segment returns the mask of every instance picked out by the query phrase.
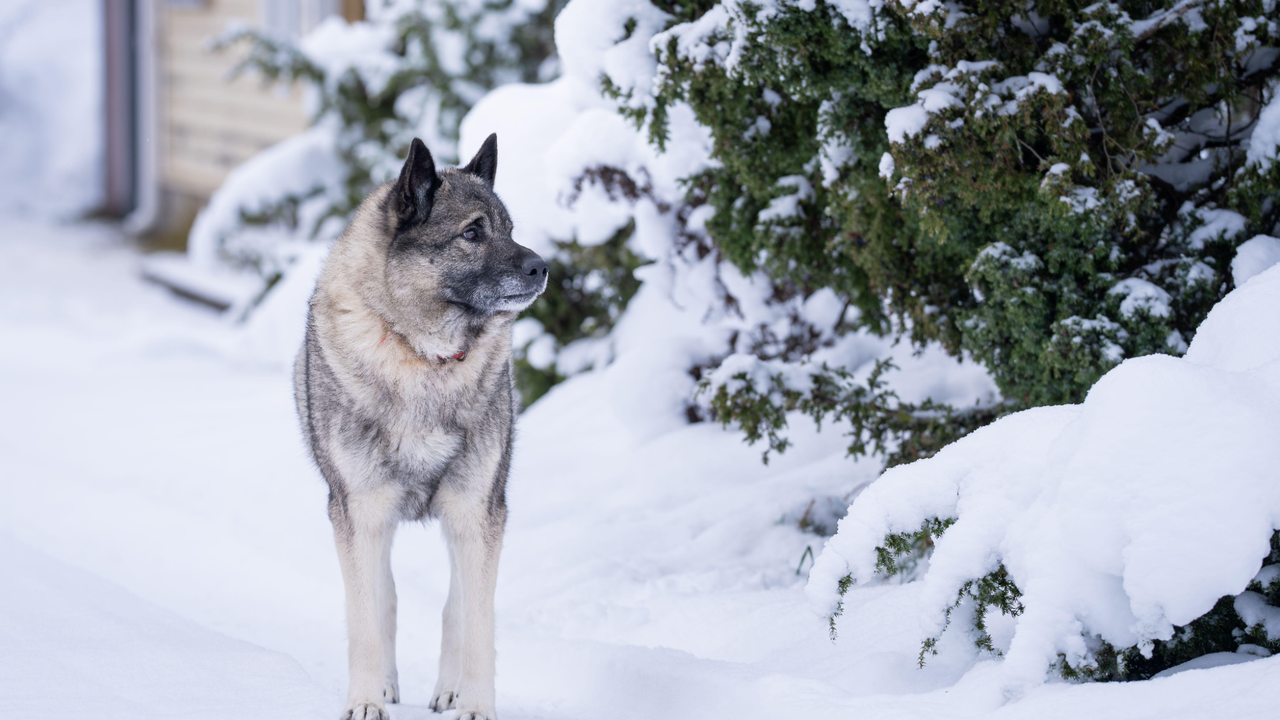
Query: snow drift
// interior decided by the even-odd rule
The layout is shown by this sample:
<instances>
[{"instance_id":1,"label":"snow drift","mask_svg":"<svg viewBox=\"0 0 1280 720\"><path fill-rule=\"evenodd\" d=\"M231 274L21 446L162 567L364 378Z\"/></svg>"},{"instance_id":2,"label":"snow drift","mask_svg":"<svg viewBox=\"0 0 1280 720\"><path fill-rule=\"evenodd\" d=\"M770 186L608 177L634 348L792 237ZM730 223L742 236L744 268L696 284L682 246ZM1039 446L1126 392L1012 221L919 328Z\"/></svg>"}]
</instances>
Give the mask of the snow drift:
<instances>
[{"instance_id":1,"label":"snow drift","mask_svg":"<svg viewBox=\"0 0 1280 720\"><path fill-rule=\"evenodd\" d=\"M1096 636L1116 647L1147 647L1209 611L1221 597L1242 594L1270 552L1270 539L1280 520L1280 419L1280 266L1273 266L1227 296L1205 319L1184 358L1153 356L1128 360L1104 376L1080 405L1037 408L1009 416L953 444L934 457L888 471L857 498L816 562L806 589L815 612L836 614L850 583L869 583L877 578L877 551L888 535L915 532L929 519L955 519L939 538L920 581L922 598L918 616L921 638L940 636L964 583L1004 568L1022 593L1023 611L1005 647L1001 670L1007 689L1039 684L1060 655L1073 666L1090 663L1089 638ZM1235 605L1247 624L1262 622L1277 609L1249 605L1262 597L1251 593ZM1273 641L1280 625L1263 624Z\"/></svg>"}]
</instances>

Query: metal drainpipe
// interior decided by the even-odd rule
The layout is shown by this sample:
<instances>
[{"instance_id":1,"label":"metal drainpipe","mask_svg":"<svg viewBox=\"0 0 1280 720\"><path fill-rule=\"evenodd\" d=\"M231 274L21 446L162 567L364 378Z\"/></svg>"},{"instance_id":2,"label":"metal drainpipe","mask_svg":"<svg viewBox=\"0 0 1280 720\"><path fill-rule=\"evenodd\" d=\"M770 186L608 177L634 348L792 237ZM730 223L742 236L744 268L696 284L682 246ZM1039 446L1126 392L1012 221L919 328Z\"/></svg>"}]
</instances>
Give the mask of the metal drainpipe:
<instances>
[{"instance_id":1,"label":"metal drainpipe","mask_svg":"<svg viewBox=\"0 0 1280 720\"><path fill-rule=\"evenodd\" d=\"M134 12L135 22L134 31L136 102L134 114L135 190L135 207L123 220L123 229L132 234L145 234L155 227L160 216L160 205L158 175L158 155L159 151L156 50L156 0L131 0L135 5Z\"/></svg>"}]
</instances>

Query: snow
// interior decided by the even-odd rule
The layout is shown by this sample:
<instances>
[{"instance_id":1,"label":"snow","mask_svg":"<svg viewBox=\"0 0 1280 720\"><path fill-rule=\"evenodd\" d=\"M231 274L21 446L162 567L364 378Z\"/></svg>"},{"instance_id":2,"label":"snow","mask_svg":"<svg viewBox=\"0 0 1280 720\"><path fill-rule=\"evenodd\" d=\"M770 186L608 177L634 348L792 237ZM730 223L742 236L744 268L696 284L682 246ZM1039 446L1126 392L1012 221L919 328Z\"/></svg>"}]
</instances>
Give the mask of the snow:
<instances>
[{"instance_id":1,"label":"snow","mask_svg":"<svg viewBox=\"0 0 1280 720\"><path fill-rule=\"evenodd\" d=\"M844 17L851 27L865 33L872 27L876 12L884 3L867 0L834 0L831 5Z\"/></svg>"},{"instance_id":2,"label":"snow","mask_svg":"<svg viewBox=\"0 0 1280 720\"><path fill-rule=\"evenodd\" d=\"M1259 113L1256 125L1249 139L1247 154L1247 164L1252 165L1265 172L1270 168L1280 149L1280 93L1276 93L1273 87L1271 100Z\"/></svg>"},{"instance_id":3,"label":"snow","mask_svg":"<svg viewBox=\"0 0 1280 720\"><path fill-rule=\"evenodd\" d=\"M298 47L310 62L323 70L327 82L335 88L340 78L347 72L354 72L362 80L370 95L380 94L401 64L398 58L387 49L394 41L394 27L385 24L364 22L347 23L341 16L334 15L325 19L300 41Z\"/></svg>"},{"instance_id":4,"label":"snow","mask_svg":"<svg viewBox=\"0 0 1280 720\"><path fill-rule=\"evenodd\" d=\"M100 126L88 119L102 117L102 4L93 0L10 0L0 4L0 136L6 139L0 143L0 212L69 218L91 212L103 198L103 139Z\"/></svg>"},{"instance_id":5,"label":"snow","mask_svg":"<svg viewBox=\"0 0 1280 720\"><path fill-rule=\"evenodd\" d=\"M889 139L891 143L901 144L909 137L914 137L923 129L929 120L930 114L921 103L890 110L886 115L885 124ZM884 168L883 158L880 167Z\"/></svg>"},{"instance_id":6,"label":"snow","mask_svg":"<svg viewBox=\"0 0 1280 720\"><path fill-rule=\"evenodd\" d=\"M1200 249L1208 242L1229 239L1244 231L1248 221L1241 215L1233 211L1224 209L1200 208L1193 211L1193 217L1202 223L1192 231L1188 238L1188 244L1193 249Z\"/></svg>"},{"instance_id":7,"label":"snow","mask_svg":"<svg viewBox=\"0 0 1280 720\"><path fill-rule=\"evenodd\" d=\"M213 305L225 308L243 308L262 293L263 286L262 279L257 273L238 271L220 266L201 268L194 265L186 253L167 251L152 254L143 259L141 270L143 276L195 297L202 298Z\"/></svg>"},{"instance_id":8,"label":"snow","mask_svg":"<svg viewBox=\"0 0 1280 720\"><path fill-rule=\"evenodd\" d=\"M0 615L11 621L0 635L5 643L0 662L7 714L28 719L73 717L122 718L153 717L169 708L180 707L184 718L311 718L331 714L324 691L292 657L222 635L142 600L117 585L56 560L0 532L0 564L5 570L6 591L0 598Z\"/></svg>"},{"instance_id":9,"label":"snow","mask_svg":"<svg viewBox=\"0 0 1280 720\"><path fill-rule=\"evenodd\" d=\"M1234 372L1243 372L1259 368L1280 355L1280 316L1276 311L1276 302L1272 289L1280 276L1280 269L1274 266L1230 293L1214 307L1199 328L1185 356L1187 361Z\"/></svg>"},{"instance_id":10,"label":"snow","mask_svg":"<svg viewBox=\"0 0 1280 720\"><path fill-rule=\"evenodd\" d=\"M885 125L891 143L903 143L907 137L914 137L926 126L930 116L950 107L960 107L964 104L954 96L961 91L952 83L944 82L918 92L919 102L912 105L893 109L886 114Z\"/></svg>"},{"instance_id":11,"label":"snow","mask_svg":"<svg viewBox=\"0 0 1280 720\"><path fill-rule=\"evenodd\" d=\"M623 93L631 92L636 99L648 97L657 62L649 50L650 38L663 28L669 16L644 0L621 0L617 2L570 2L557 17L555 23L556 45L565 75L589 79L596 84L602 75L607 75ZM622 42L612 29L624 27L629 18L636 23L630 37Z\"/></svg>"},{"instance_id":12,"label":"snow","mask_svg":"<svg viewBox=\"0 0 1280 720\"><path fill-rule=\"evenodd\" d=\"M1249 281L1250 279L1280 262L1280 239L1265 235L1258 235L1238 246L1231 264L1232 276L1235 283L1238 287Z\"/></svg>"},{"instance_id":13,"label":"snow","mask_svg":"<svg viewBox=\"0 0 1280 720\"><path fill-rule=\"evenodd\" d=\"M981 74L1000 67L999 61L960 61L953 69L933 64L915 74L912 85L918 99L914 104L892 109L886 114L885 125L891 144L900 144L920 133L928 123L931 116L949 108L971 108L976 110L976 116L981 117L985 109L996 108L1000 115L1010 115L1017 112L1020 101L1040 91L1052 94L1062 94L1064 90L1062 83L1056 76L1039 72L1032 72L1025 76L1012 76L988 85L976 81ZM932 150L943 144L940 137L929 135L925 141L926 148ZM937 76L942 79L930 87L916 90L922 85ZM961 127L964 118L955 118L960 124L952 127ZM925 7L923 3L917 7L917 13Z\"/></svg>"},{"instance_id":14,"label":"snow","mask_svg":"<svg viewBox=\"0 0 1280 720\"><path fill-rule=\"evenodd\" d=\"M1241 607L1262 618L1257 599L1243 593L1269 551L1271 531L1280 525L1280 487L1274 480L1280 457L1274 409L1280 401L1280 268L1272 268L1229 295L1205 319L1184 360L1160 355L1128 360L1100 378L1081 405L1038 408L1004 418L947 447L935 457L890 470L857 497L815 564L807 589L816 613L827 616L858 598L858 585L842 598L836 586L844 575L876 592L876 548L889 533L913 532L928 518L957 518L939 539L919 585L916 615L921 639L944 633L947 612L963 583L1004 566L1021 591L1025 610L1007 635L995 638L1003 660L976 664L963 681L990 682L1006 696L1017 697L1044 683L1050 665L1062 654L1074 666L1090 662L1084 636L1096 635L1119 648L1170 637L1174 629L1205 613L1224 595L1239 595Z\"/></svg>"},{"instance_id":15,"label":"snow","mask_svg":"<svg viewBox=\"0 0 1280 720\"><path fill-rule=\"evenodd\" d=\"M1042 266L1042 261L1032 252L1026 251L1020 256L1007 244L1003 242L995 242L982 249L975 258L973 265L986 261L994 261L1014 268L1024 272L1031 272Z\"/></svg>"},{"instance_id":16,"label":"snow","mask_svg":"<svg viewBox=\"0 0 1280 720\"><path fill-rule=\"evenodd\" d=\"M1096 188L1080 187L1071 189L1069 195L1060 196L1060 201L1067 203L1071 210L1075 214L1081 214L1097 208L1101 206L1101 202L1098 198L1098 192Z\"/></svg>"},{"instance_id":17,"label":"snow","mask_svg":"<svg viewBox=\"0 0 1280 720\"><path fill-rule=\"evenodd\" d=\"M197 268L213 268L226 263L226 241L236 235L246 242L254 234L242 223L241 212L260 213L289 196L303 197L340 184L346 176L335 146L338 129L335 123L325 122L268 148L233 170L198 215L188 238L188 256ZM305 204L299 216L300 234L307 238L314 228L318 206L308 213ZM327 239L333 239L342 228L330 225ZM261 243L264 252L275 252L275 242Z\"/></svg>"},{"instance_id":18,"label":"snow","mask_svg":"<svg viewBox=\"0 0 1280 720\"><path fill-rule=\"evenodd\" d=\"M1204 669L1236 664L1250 661L1257 658L1246 653L1234 652L1219 652L1201 656L1187 662L1155 674L1152 679L1166 677L1189 670Z\"/></svg>"},{"instance_id":19,"label":"snow","mask_svg":"<svg viewBox=\"0 0 1280 720\"><path fill-rule=\"evenodd\" d=\"M1103 336L1102 341L1104 355L1110 362L1118 362L1124 358L1124 350L1106 336L1124 337L1126 332L1121 326L1105 316L1100 316L1093 319L1084 319L1077 316L1071 316L1058 323L1062 330L1070 333L1074 342L1079 342L1085 333L1097 333Z\"/></svg>"},{"instance_id":20,"label":"snow","mask_svg":"<svg viewBox=\"0 0 1280 720\"><path fill-rule=\"evenodd\" d=\"M800 203L813 201L814 195L814 190L807 178L801 175L791 175L780 178L777 182L778 187L791 188L792 192L773 198L767 207L759 212L757 216L758 223L762 224L795 218L804 218L804 212Z\"/></svg>"},{"instance_id":21,"label":"snow","mask_svg":"<svg viewBox=\"0 0 1280 720\"><path fill-rule=\"evenodd\" d=\"M1149 281L1136 277L1131 277L1118 282L1109 290L1109 294L1125 296L1120 305L1121 315L1126 318L1133 318L1139 310L1144 311L1153 317L1169 317L1172 312L1170 305L1171 297L1166 291Z\"/></svg>"},{"instance_id":22,"label":"snow","mask_svg":"<svg viewBox=\"0 0 1280 720\"><path fill-rule=\"evenodd\" d=\"M1246 591L1237 596L1234 603L1234 607L1247 627L1262 625L1269 639L1280 639L1280 609L1268 604L1264 595L1250 591Z\"/></svg>"},{"instance_id":23,"label":"snow","mask_svg":"<svg viewBox=\"0 0 1280 720\"><path fill-rule=\"evenodd\" d=\"M325 512L325 488L300 445L287 369L252 362L240 350L251 331L139 279L139 256L108 227L0 222L0 397L0 566L8 590L0 605L0 694L14 717L337 717L346 688L341 582ZM563 382L520 418L510 489L511 513L498 588L498 703L503 718L811 718L1181 718L1268 716L1279 659L1265 658L1138 683L1032 686L1019 698L1001 696L997 662L976 656L966 637L944 637L943 655L916 669L917 617L930 603L929 582L857 587L848 594L836 644L810 610L796 564L822 541L786 522L872 483L878 464L846 461L840 432L817 433L803 417L790 418L794 447L765 466L737 433L709 424L662 423L622 390L665 394L635 361L641 346L610 367ZM434 528L403 526L393 557L400 597L400 670L404 703L390 707L394 718L427 718L448 575L446 550ZM1001 450L984 457L1009 482L1010 504L1037 490L1032 466L1043 464L1048 431L1092 410L1054 407L1017 415L930 460L894 472L955 461L983 443ZM1212 418L1171 418L1205 434L1189 446L1210 448L1229 431L1240 435L1217 450L1218 491L1228 498L1245 483L1236 472L1267 446L1244 447L1267 418L1220 416L1243 401L1232 392ZM1210 543L1228 542L1255 529L1262 502L1220 514ZM1190 565L1231 555L1196 546L1207 531L1195 530L1158 557L1186 557ZM1273 304L1280 273L1273 270L1235 292L1258 295L1245 311ZM1215 314L1202 326L1195 348L1232 330ZM1115 418L1139 428L1159 407ZM669 304L670 285L662 285L640 302ZM1190 590L1207 597L1218 568ZM1204 375L1262 377L1196 365ZM655 339L646 328L631 328L631 343ZM1150 514L1134 513L1134 528L1149 527ZM1242 584L1257 571L1237 563ZM958 567L936 555L931 568ZM1056 454L1069 471L1080 460ZM1115 527L1102 511L1099 530ZM870 488L894 485L892 473Z\"/></svg>"},{"instance_id":24,"label":"snow","mask_svg":"<svg viewBox=\"0 0 1280 720\"><path fill-rule=\"evenodd\" d=\"M891 153L885 152L882 156L879 162L878 169L878 175L886 180L891 180L896 168L895 162Z\"/></svg>"}]
</instances>

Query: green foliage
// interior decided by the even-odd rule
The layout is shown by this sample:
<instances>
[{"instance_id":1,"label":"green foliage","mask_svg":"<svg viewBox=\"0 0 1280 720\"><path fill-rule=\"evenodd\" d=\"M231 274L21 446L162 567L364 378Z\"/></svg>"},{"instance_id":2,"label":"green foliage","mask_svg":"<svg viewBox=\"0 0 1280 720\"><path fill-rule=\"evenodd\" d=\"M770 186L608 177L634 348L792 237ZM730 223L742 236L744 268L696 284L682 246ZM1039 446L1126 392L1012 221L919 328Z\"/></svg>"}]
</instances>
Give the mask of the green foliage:
<instances>
[{"instance_id":1,"label":"green foliage","mask_svg":"<svg viewBox=\"0 0 1280 720\"><path fill-rule=\"evenodd\" d=\"M586 246L573 242L557 243L557 252L548 259L549 275L547 289L521 317L535 319L553 339L556 352L573 342L584 339L600 339L607 335L641 284L633 273L643 262L627 245L636 228L632 220L602 244ZM516 349L515 369L517 386L526 407L566 377L557 370L555 363L539 368L530 363L526 347Z\"/></svg>"},{"instance_id":2,"label":"green foliage","mask_svg":"<svg viewBox=\"0 0 1280 720\"><path fill-rule=\"evenodd\" d=\"M815 15L788 10L761 23L743 22L752 40L736 70L679 55L675 37L658 53L665 79L657 91L648 131L660 147L666 140L665 108L677 101L687 101L716 139L714 158L721 164L690 180L717 210L706 226L721 253L745 271L763 268L776 278L792 280L806 287L829 287L853 299L869 322L879 327L884 320L880 299L890 288L874 286L866 267L850 261L874 237L890 243L901 231L901 222L876 176L858 171L873 167L888 146L883 130L885 107L905 103L914 65L924 62L926 42L918 40L903 23L892 24L881 55L873 57L861 52L859 36L830 18L825 4ZM813 191L799 202L800 213L768 223L758 223L759 213L794 187L778 181L799 176ZM850 155L843 182L833 188L825 186L818 157L826 143L841 143ZM690 3L677 7L677 16L690 17L710 4ZM707 46L733 40L728 28L705 39Z\"/></svg>"},{"instance_id":3,"label":"green foliage","mask_svg":"<svg viewBox=\"0 0 1280 720\"><path fill-rule=\"evenodd\" d=\"M1000 651L995 648L986 623L987 614L993 608L1007 616L1016 617L1022 613L1024 608L1021 602L1021 591L1009 577L1006 569L1002 563L993 571L979 578L965 582L957 593L956 601L946 609L944 630L950 625L953 612L966 604L971 607L971 624L973 641L976 647L994 655L1001 655ZM923 640L918 660L918 667L924 667L926 655L936 655L939 637L931 637Z\"/></svg>"},{"instance_id":4,"label":"green foliage","mask_svg":"<svg viewBox=\"0 0 1280 720\"><path fill-rule=\"evenodd\" d=\"M843 600L838 601L835 609L829 618L829 637L834 642L837 638L836 620L843 614ZM852 576L846 575L838 581L838 593L842 599L853 583Z\"/></svg>"},{"instance_id":5,"label":"green foliage","mask_svg":"<svg viewBox=\"0 0 1280 720\"><path fill-rule=\"evenodd\" d=\"M809 370L803 389L791 387L782 372L769 375L768 386L761 388L744 372L736 373L729 383L713 386L709 378L701 381L699 393L710 394L709 404L713 417L726 426L734 424L745 432L748 445L764 439L768 442L761 459L767 464L770 452L784 452L791 443L781 432L787 427L786 413L797 410L811 417L819 426L825 421L849 424L849 456L858 457L873 453L884 455L889 467L932 456L944 446L1006 412L1003 405L957 409L929 400L919 403L902 403L895 392L886 388L883 374L896 366L890 360L879 360L865 382L858 382L848 370L826 366Z\"/></svg>"},{"instance_id":6,"label":"green foliage","mask_svg":"<svg viewBox=\"0 0 1280 720\"><path fill-rule=\"evenodd\" d=\"M877 560L876 569L878 573L887 578L897 576L905 579L911 577L915 572L920 561L930 554L934 545L934 540L939 537L955 522L954 518L939 519L931 518L923 523L920 529L913 532L892 534L885 537L882 545L876 548Z\"/></svg>"},{"instance_id":7,"label":"green foliage","mask_svg":"<svg viewBox=\"0 0 1280 720\"><path fill-rule=\"evenodd\" d=\"M954 518L930 518L924 522L919 530L887 535L881 545L875 549L877 557L876 570L883 578L897 578L904 582L913 579L920 562L931 554L935 541L955 522ZM843 600L839 600L829 620L829 636L834 641L837 635L836 621L843 613ZM846 575L838 581L838 594L841 599L854 584L853 575ZM925 639L921 654L921 665L925 650L932 652L937 642L935 638Z\"/></svg>"},{"instance_id":8,"label":"green foliage","mask_svg":"<svg viewBox=\"0 0 1280 720\"><path fill-rule=\"evenodd\" d=\"M806 290L830 286L862 311L862 324L878 331L906 333L916 342L935 340L986 365L1007 400L1019 407L1080 401L1095 379L1128 356L1182 352L1210 307L1232 288L1229 265L1236 244L1280 222L1280 171L1246 167L1243 143L1277 76L1277 57L1264 51L1278 15L1274 3L1239 0L1166 12L1174 2L1127 2L1080 7L1060 2L960 2L923 13L892 1L857 28L832 6L819 0L810 11L793 5L723 4L728 21L689 37L677 26L657 45L661 78L649 106L610 88L660 147L667 140L668 107L686 101L714 137L714 167L689 180L691 189L717 210L706 228L722 254L745 271L760 269ZM773 387L750 395L718 398L719 418L741 420L751 441L767 437L775 451L786 447L776 432L803 401ZM891 110L913 105L921 91L951 99L928 111L924 126L891 144L884 121ZM1226 210L1243 215L1243 229L1193 238L1210 214ZM659 2L675 24L705 17L715 2ZM884 398L871 389L840 394L847 402L875 404ZM796 212L779 216L768 209L790 196ZM775 412L758 404L770 391L780 403ZM836 418L861 411L829 411Z\"/></svg>"},{"instance_id":9,"label":"green foliage","mask_svg":"<svg viewBox=\"0 0 1280 720\"><path fill-rule=\"evenodd\" d=\"M953 612L966 604L970 609L971 632L975 646L992 654L1000 654L993 644L985 619L992 608L1014 618L1022 613L1021 592L1001 564L992 572L963 584L957 593L956 601L946 609L944 629L950 626ZM876 548L878 574L885 578L897 577L905 581L913 578L921 561L931 553L935 542L956 520L952 518L929 518L916 531L892 534L885 537L882 545ZM917 664L924 667L926 655L936 655L939 637L930 637L923 640ZM841 580L838 590L842 598L853 583L852 576L847 576ZM832 623L832 634L834 639L834 617Z\"/></svg>"}]
</instances>

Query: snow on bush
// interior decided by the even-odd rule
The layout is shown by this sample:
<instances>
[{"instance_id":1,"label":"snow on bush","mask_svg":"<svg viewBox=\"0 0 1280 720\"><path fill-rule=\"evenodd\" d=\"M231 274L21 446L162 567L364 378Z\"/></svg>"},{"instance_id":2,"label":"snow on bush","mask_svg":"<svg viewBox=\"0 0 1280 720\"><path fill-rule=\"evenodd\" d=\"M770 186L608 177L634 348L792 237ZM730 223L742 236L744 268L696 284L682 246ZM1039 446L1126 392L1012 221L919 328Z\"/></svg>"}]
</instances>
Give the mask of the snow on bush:
<instances>
[{"instance_id":1,"label":"snow on bush","mask_svg":"<svg viewBox=\"0 0 1280 720\"><path fill-rule=\"evenodd\" d=\"M919 577L921 661L926 662L943 632L969 632L977 643L1004 657L999 669L1007 689L1015 692L1043 681L1051 667L1068 676L1134 677L1133 666L1165 658L1165 666L1213 649L1238 650L1265 655L1280 648L1280 564L1272 538L1280 522L1280 420L1280 266L1274 266L1231 293L1208 314L1184 358L1153 356L1128 360L1104 375L1081 404L1030 409L1002 419L943 449L937 456L888 471L857 498L816 562L806 589L816 612L831 617L834 633L845 595L900 569L902 559L933 545ZM994 608L1017 618L1011 637L994 643L984 621ZM961 616L970 627L948 631L948 624ZM1151 664L1138 677L1163 669Z\"/></svg>"},{"instance_id":2,"label":"snow on bush","mask_svg":"<svg viewBox=\"0 0 1280 720\"><path fill-rule=\"evenodd\" d=\"M1231 265L1233 280L1237 285L1241 285L1280 261L1280 238L1263 235L1258 235L1239 246Z\"/></svg>"},{"instance_id":3,"label":"snow on bush","mask_svg":"<svg viewBox=\"0 0 1280 720\"><path fill-rule=\"evenodd\" d=\"M278 252L281 229L288 237L288 226L312 229L298 234L305 238L317 232L325 240L334 240L346 224L341 221L320 226L329 208L328 195L341 192L348 172L335 151L338 129L336 122L326 121L263 151L232 171L198 216L188 239L188 256L196 265L208 267L229 264L251 266L265 278L279 273L291 263ZM264 243L262 228L272 224L276 230Z\"/></svg>"}]
</instances>

